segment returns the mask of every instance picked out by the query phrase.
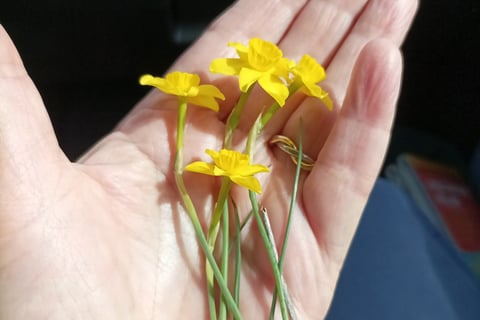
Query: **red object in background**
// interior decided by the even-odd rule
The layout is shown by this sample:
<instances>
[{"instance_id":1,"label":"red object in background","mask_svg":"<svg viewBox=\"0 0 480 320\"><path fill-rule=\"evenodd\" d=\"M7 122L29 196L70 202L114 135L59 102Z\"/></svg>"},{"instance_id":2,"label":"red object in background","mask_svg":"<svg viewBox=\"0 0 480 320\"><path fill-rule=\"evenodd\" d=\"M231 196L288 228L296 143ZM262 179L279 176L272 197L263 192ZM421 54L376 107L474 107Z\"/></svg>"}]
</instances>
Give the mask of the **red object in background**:
<instances>
[{"instance_id":1,"label":"red object in background","mask_svg":"<svg viewBox=\"0 0 480 320\"><path fill-rule=\"evenodd\" d=\"M436 210L446 231L459 249L468 252L480 252L480 207L476 202L472 193L465 181L460 175L455 168L450 167L415 157L409 156L407 160L417 175L418 179Z\"/></svg>"}]
</instances>

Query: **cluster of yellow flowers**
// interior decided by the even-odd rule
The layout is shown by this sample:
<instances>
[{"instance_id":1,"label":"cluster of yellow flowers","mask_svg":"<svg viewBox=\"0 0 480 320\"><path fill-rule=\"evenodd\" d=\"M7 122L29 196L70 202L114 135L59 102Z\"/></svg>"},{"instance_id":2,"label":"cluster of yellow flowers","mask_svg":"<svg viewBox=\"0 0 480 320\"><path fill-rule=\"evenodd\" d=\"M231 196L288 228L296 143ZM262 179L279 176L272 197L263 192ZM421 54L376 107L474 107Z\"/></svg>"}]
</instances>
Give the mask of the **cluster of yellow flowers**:
<instances>
[{"instance_id":1,"label":"cluster of yellow flowers","mask_svg":"<svg viewBox=\"0 0 480 320\"><path fill-rule=\"evenodd\" d=\"M249 41L249 46L236 42L229 43L237 52L239 58L220 58L213 61L210 66L210 72L227 75L238 76L239 88L241 92L246 93L257 82L276 102L264 115L261 125L263 127L277 109L285 104L288 97L296 91L300 90L307 95L319 98L329 110L333 108L333 104L327 92L317 84L326 78L325 70L314 58L307 54L302 57L298 64L284 57L282 51L273 43L258 38L254 38ZM212 85L207 84L201 85L199 75L175 71L169 74L164 78L147 75L141 76L140 84L153 86L166 93L177 96L181 100L187 103L208 108L214 111L220 110L216 99L224 100L225 96L219 89ZM264 165L249 165L249 156L229 149L224 149L219 152L211 150L206 151L214 161L214 165L201 162L196 162L186 166L184 170L218 176L229 176L234 183L261 194L261 187L258 181L252 176L257 173L269 171Z\"/></svg>"},{"instance_id":2,"label":"cluster of yellow flowers","mask_svg":"<svg viewBox=\"0 0 480 320\"><path fill-rule=\"evenodd\" d=\"M178 189L184 203L185 210L189 215L206 258L206 272L208 295L211 318L217 320L217 312L220 319L227 319L227 309L236 320L241 318L238 303L238 297L233 297L227 285L227 268L222 264L221 271L213 256L220 223L228 223L229 198L231 182L249 190L252 210L267 250L274 275L282 317L285 319L294 312L288 308L285 285L281 273L281 265L274 249L275 245L269 236L258 206L256 195L262 193L262 187L255 174L270 171L265 165L250 163L256 138L268 122L280 108L284 106L288 98L298 91L321 100L328 109L333 109L333 104L327 92L317 84L327 77L324 68L307 53L297 63L284 57L282 51L273 43L257 38L252 38L247 46L236 41L228 44L236 50L238 58L220 58L213 61L210 66L210 72L237 77L241 95L226 121L226 129L223 148L219 151L207 149L206 153L211 157L213 163L198 161L183 166L183 138L188 104L204 107L219 112L218 99L224 100L225 96L218 88L210 84L200 84L200 77L196 74L174 71L163 78L145 75L140 78L140 84L152 86L167 94L178 96L178 115L175 166L175 177ZM184 170L214 176L222 176L222 182L208 231L205 235L198 219L195 207L184 184L182 174ZM255 83L274 99L272 105L262 112L250 131L244 153L233 150L232 143L232 136L238 124L246 102ZM228 261L229 249L228 227L222 229L222 261ZM296 184L303 157L301 153L290 154L297 165ZM216 300L214 290L215 279L220 287L222 298ZM238 292L239 282L235 281L233 292ZM276 304L275 293L271 306ZM238 234L233 238L240 242ZM285 237L283 246L287 245ZM286 150L292 149L288 145ZM236 280L239 272L237 268Z\"/></svg>"}]
</instances>

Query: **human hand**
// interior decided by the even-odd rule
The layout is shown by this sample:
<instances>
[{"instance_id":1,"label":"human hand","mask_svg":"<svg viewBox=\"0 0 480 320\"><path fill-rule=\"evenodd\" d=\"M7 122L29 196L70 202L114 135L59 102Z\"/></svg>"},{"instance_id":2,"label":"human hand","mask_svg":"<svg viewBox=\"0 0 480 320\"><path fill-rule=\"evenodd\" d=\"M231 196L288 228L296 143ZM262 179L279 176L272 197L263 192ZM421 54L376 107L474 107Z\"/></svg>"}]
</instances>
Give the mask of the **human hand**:
<instances>
[{"instance_id":1,"label":"human hand","mask_svg":"<svg viewBox=\"0 0 480 320\"><path fill-rule=\"evenodd\" d=\"M205 290L204 261L189 220L182 208L173 177L174 134L176 122L176 100L156 91L147 95L117 127L75 163L70 163L59 148L44 106L5 31L0 29L0 318L11 319L157 319L189 319L206 318L208 313ZM341 268L360 217L384 157L400 85L402 63L398 48L409 27L417 5L417 0L252 1L242 0L229 10L171 67L174 71L205 72L211 60L224 54L227 41L247 42L250 37L257 36L278 44L286 57L297 60L302 53L309 53L327 68L326 87L336 102L336 110L329 112L313 99L296 97L277 113L258 140L255 162L271 166L271 172L264 180L261 204L268 209L274 233L280 238L284 227L294 169L287 156L268 145L269 137L278 133L297 139L299 119L303 120L305 153L317 159L312 172L303 173L283 272L299 318L320 319L327 313ZM243 239L242 293L241 310L247 320L267 318L273 286L268 260L258 248L260 238L252 226ZM219 114L203 108L190 108L186 135L185 164L203 155L206 148L218 149L221 144L226 116L238 95L237 84L212 76L211 80L230 98L221 105ZM217 184L214 178L187 173L185 179L203 222L211 208L210 198L217 194ZM258 89L239 127L240 134L251 126L260 108L271 100ZM234 195L241 210L248 197L240 191Z\"/></svg>"}]
</instances>

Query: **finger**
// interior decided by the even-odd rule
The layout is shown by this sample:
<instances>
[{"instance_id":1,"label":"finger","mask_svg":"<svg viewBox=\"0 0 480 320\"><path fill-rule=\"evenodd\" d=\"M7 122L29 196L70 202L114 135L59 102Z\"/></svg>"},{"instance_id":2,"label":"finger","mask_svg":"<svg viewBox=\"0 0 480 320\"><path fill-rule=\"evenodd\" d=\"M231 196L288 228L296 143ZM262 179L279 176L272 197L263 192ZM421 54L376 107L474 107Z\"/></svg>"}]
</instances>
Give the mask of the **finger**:
<instances>
[{"instance_id":1,"label":"finger","mask_svg":"<svg viewBox=\"0 0 480 320\"><path fill-rule=\"evenodd\" d=\"M328 47L333 58L329 58L320 50L312 54L320 60L331 61L327 69L327 80L320 85L325 87L336 102L336 107L341 108L347 86L349 82L351 71L360 51L366 44L374 39L381 38L387 39L399 46L411 24L417 5L417 1L373 0L367 3L355 18L352 11L345 11L337 16L333 21L342 20L343 15L345 22L341 25L347 25L349 21L352 25L348 27L348 33L337 48ZM316 155L321 148L332 126L336 116L336 112L330 112L317 99L308 98L289 117L282 134L291 137L298 137L298 127L299 119L302 119L305 133L304 144L304 149L307 154ZM313 9L308 12L309 19L320 19L323 13L318 13L318 17L312 15ZM319 39L325 38L324 33L320 32ZM328 36L330 28L324 28ZM317 47L321 49L321 42L319 42ZM306 27L300 26L300 30Z\"/></svg>"},{"instance_id":2,"label":"finger","mask_svg":"<svg viewBox=\"0 0 480 320\"><path fill-rule=\"evenodd\" d=\"M307 216L319 243L338 268L343 261L372 187L380 169L387 146L399 91L402 65L401 56L395 43L384 40L370 42L361 53L354 69L344 105L334 126L323 148L320 152L314 168L305 181L303 198Z\"/></svg>"},{"instance_id":3,"label":"finger","mask_svg":"<svg viewBox=\"0 0 480 320\"><path fill-rule=\"evenodd\" d=\"M34 85L26 73L20 57L13 43L2 26L0 26L0 173L0 190L0 204L8 204L12 201L21 202L25 199L18 195L24 194L31 194L32 190L37 187L42 190L39 186L48 179L53 178L56 168L60 160L67 162L58 146L49 118L41 99ZM9 210L0 210L4 215ZM11 213L18 216L19 212ZM24 189L29 188L28 193Z\"/></svg>"},{"instance_id":4,"label":"finger","mask_svg":"<svg viewBox=\"0 0 480 320\"><path fill-rule=\"evenodd\" d=\"M396 0L370 0L357 19L351 30L334 55L327 69L328 77L326 81L327 85L331 88L332 93L338 105L342 105L355 61L363 47L372 40L380 38L387 39L396 45L400 46L414 18L418 5L418 0L412 0L400 1Z\"/></svg>"},{"instance_id":5,"label":"finger","mask_svg":"<svg viewBox=\"0 0 480 320\"><path fill-rule=\"evenodd\" d=\"M326 64L342 42L366 4L368 0L349 0L345 1L337 0L332 0L328 1L309 1L304 7L296 18L288 33L282 40L280 45L285 55L298 61L303 54L307 53L313 56L322 64ZM302 39L302 41L297 40Z\"/></svg>"}]
</instances>

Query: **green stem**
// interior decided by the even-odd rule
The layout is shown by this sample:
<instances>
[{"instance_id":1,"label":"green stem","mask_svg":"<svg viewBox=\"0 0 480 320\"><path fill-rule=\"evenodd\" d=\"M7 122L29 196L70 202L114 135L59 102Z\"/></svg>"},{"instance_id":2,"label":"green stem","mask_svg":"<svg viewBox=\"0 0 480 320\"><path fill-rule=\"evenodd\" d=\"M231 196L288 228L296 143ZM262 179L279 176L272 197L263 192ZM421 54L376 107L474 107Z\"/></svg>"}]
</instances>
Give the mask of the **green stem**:
<instances>
[{"instance_id":1,"label":"green stem","mask_svg":"<svg viewBox=\"0 0 480 320\"><path fill-rule=\"evenodd\" d=\"M222 213L227 205L227 198L229 194L231 183L228 177L223 177L221 186L218 198L215 207L214 212L210 226L208 231L207 240L209 247L210 253L211 251L212 255L215 248L216 238L217 240L220 225L219 223L222 216ZM209 303L214 305L214 278L212 269L208 262L206 264L206 273L209 295L213 301Z\"/></svg>"},{"instance_id":2,"label":"green stem","mask_svg":"<svg viewBox=\"0 0 480 320\"><path fill-rule=\"evenodd\" d=\"M214 211L211 223L208 231L207 240L210 252L213 254L214 249L219 230L219 223L222 216L222 212L226 209L228 210L227 203L227 199L229 194L231 183L229 177L224 177L221 186L219 194ZM207 282L209 297L209 305L215 305L214 282L214 278L213 271L210 265L207 260L206 265L206 272Z\"/></svg>"},{"instance_id":3,"label":"green stem","mask_svg":"<svg viewBox=\"0 0 480 320\"><path fill-rule=\"evenodd\" d=\"M240 227L240 231L244 230L243 229L249 221L251 218L253 214L253 210L251 211L250 211L246 218L245 218L242 223L241 221Z\"/></svg>"},{"instance_id":4,"label":"green stem","mask_svg":"<svg viewBox=\"0 0 480 320\"><path fill-rule=\"evenodd\" d=\"M276 112L280 109L280 105L276 102L274 102L267 110L262 116L260 123L261 123L261 128L264 128L265 126L270 120Z\"/></svg>"},{"instance_id":5,"label":"green stem","mask_svg":"<svg viewBox=\"0 0 480 320\"><path fill-rule=\"evenodd\" d=\"M233 204L235 216L235 241L234 239L235 247L235 267L234 288L234 292L233 296L237 306L239 306L240 300L240 283L241 261L241 225L238 211L237 207Z\"/></svg>"},{"instance_id":6,"label":"green stem","mask_svg":"<svg viewBox=\"0 0 480 320\"><path fill-rule=\"evenodd\" d=\"M261 117L259 116L251 128L247 139L246 148L246 152L249 156L250 160L250 162L253 162L253 153L256 141L257 138L261 131Z\"/></svg>"},{"instance_id":7,"label":"green stem","mask_svg":"<svg viewBox=\"0 0 480 320\"><path fill-rule=\"evenodd\" d=\"M300 122L300 126L299 144L297 162L292 193L292 196L290 201L289 210L288 214L286 227L281 252L279 258L278 264L280 272L282 271L288 241L290 232L291 220L293 215L293 211L297 196L298 190L299 179L301 170L301 164L303 156L303 129L302 122ZM275 311L276 298L277 294L277 288L275 288L272 299L270 314L270 319L274 319L273 318ZM293 310L289 311L292 315Z\"/></svg>"},{"instance_id":8,"label":"green stem","mask_svg":"<svg viewBox=\"0 0 480 320\"><path fill-rule=\"evenodd\" d=\"M272 229L271 228L268 216L267 209L262 207L262 216L269 240L272 247L278 265L278 256L275 245L275 241ZM283 290L284 295L288 312L292 320L295 320L296 318L293 307L285 280L282 273L281 274L281 279L282 285L280 289ZM277 293L277 288L275 288L272 296L272 300L270 314L270 319L274 320L274 312L276 303ZM280 271L281 272L281 268Z\"/></svg>"},{"instance_id":9,"label":"green stem","mask_svg":"<svg viewBox=\"0 0 480 320\"><path fill-rule=\"evenodd\" d=\"M302 125L300 122L300 129L299 144L297 162L291 199L289 207L289 211L287 221L282 248L279 258L279 269L282 270L283 265L285 257L288 240L289 238L291 222L293 214L293 210L296 202L298 190L299 180L301 169L301 164L303 160L303 140Z\"/></svg>"},{"instance_id":10,"label":"green stem","mask_svg":"<svg viewBox=\"0 0 480 320\"><path fill-rule=\"evenodd\" d=\"M222 252L221 269L224 281L228 284L229 252L230 248L229 247L229 218L228 205L224 205L224 211L222 217ZM225 320L227 317L225 302L223 298L220 299L219 318L221 320ZM236 301L234 297L235 303Z\"/></svg>"},{"instance_id":11,"label":"green stem","mask_svg":"<svg viewBox=\"0 0 480 320\"><path fill-rule=\"evenodd\" d=\"M206 257L206 258L212 269L212 271L219 285L222 295L226 302L229 309L232 313L235 319L242 319L240 312L231 294L219 268L212 254L209 249L209 246L205 237L199 220L192 202L190 198L186 193L186 189L184 185L182 177L176 175L177 185L182 196L183 201L187 212L190 218L201 247Z\"/></svg>"},{"instance_id":12,"label":"green stem","mask_svg":"<svg viewBox=\"0 0 480 320\"><path fill-rule=\"evenodd\" d=\"M215 277L212 266L210 264L207 259L205 268L205 272L207 281L208 307L209 305L210 315L210 319L212 320L216 320L217 318L216 308L215 295L214 279Z\"/></svg>"},{"instance_id":13,"label":"green stem","mask_svg":"<svg viewBox=\"0 0 480 320\"><path fill-rule=\"evenodd\" d=\"M183 171L183 158L184 136L184 131L186 119L187 105L187 101L184 99L179 99L177 122L176 151L174 169L175 175L181 174Z\"/></svg>"},{"instance_id":14,"label":"green stem","mask_svg":"<svg viewBox=\"0 0 480 320\"><path fill-rule=\"evenodd\" d=\"M176 151L174 167L174 173L176 184L184 205L186 211L190 219L200 245L212 269L212 272L218 283L222 294L228 307L232 313L235 319L241 319L241 314L231 294L219 268L211 252L203 231L196 211L192 201L188 193L183 180L183 156L184 132L187 108L187 104L186 100L182 99L179 102L177 125L177 132ZM211 317L216 317L215 307L211 312Z\"/></svg>"},{"instance_id":15,"label":"green stem","mask_svg":"<svg viewBox=\"0 0 480 320\"><path fill-rule=\"evenodd\" d=\"M262 130L274 115L281 107L277 102L274 102L264 113L261 118L260 122L261 124L260 129ZM302 82L293 82L289 87L289 97L290 97L302 86Z\"/></svg>"},{"instance_id":16,"label":"green stem","mask_svg":"<svg viewBox=\"0 0 480 320\"><path fill-rule=\"evenodd\" d=\"M226 127L226 131L224 141L224 148L231 149L232 145L233 133L236 128L237 128L240 118L242 112L250 94L254 86L251 86L246 92L242 92L239 99L237 103L231 112L227 120Z\"/></svg>"},{"instance_id":17,"label":"green stem","mask_svg":"<svg viewBox=\"0 0 480 320\"><path fill-rule=\"evenodd\" d=\"M210 312L210 319L216 319L216 311L215 298L213 288L214 288L213 279L216 278L222 291L221 293L230 295L227 285L224 283L223 278L213 256L203 232L200 222L192 201L187 192L182 175L176 173L175 176L177 186L182 198L184 206L188 214L193 226L201 247L202 248L207 260L206 276L207 280L208 303Z\"/></svg>"},{"instance_id":18,"label":"green stem","mask_svg":"<svg viewBox=\"0 0 480 320\"><path fill-rule=\"evenodd\" d=\"M208 237L209 243L213 246L215 244L219 229L219 224L223 211L224 213L224 208L227 204L227 198L228 198L231 186L231 182L229 177L223 177L218 197L210 225L208 232Z\"/></svg>"},{"instance_id":19,"label":"green stem","mask_svg":"<svg viewBox=\"0 0 480 320\"><path fill-rule=\"evenodd\" d=\"M253 191L249 191L250 199L253 211L259 230L261 236L265 246L269 260L273 270L276 288L280 288L278 296L280 304L280 308L282 315L282 319L288 319L286 303L283 289L281 291L282 285L281 274L277 264L277 260L274 252L264 225L262 217L260 216L258 204L256 197L256 195Z\"/></svg>"}]
</instances>

